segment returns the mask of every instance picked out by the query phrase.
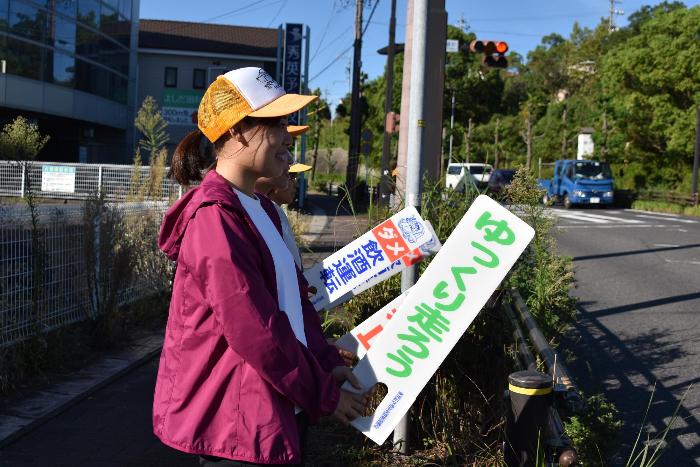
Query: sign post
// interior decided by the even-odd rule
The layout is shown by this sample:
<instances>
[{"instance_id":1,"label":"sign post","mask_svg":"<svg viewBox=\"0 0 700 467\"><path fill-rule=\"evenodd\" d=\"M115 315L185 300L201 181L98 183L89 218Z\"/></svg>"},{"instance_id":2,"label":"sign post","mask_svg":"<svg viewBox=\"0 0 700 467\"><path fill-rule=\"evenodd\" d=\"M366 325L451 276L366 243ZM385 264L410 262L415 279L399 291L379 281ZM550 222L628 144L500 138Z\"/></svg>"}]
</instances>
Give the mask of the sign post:
<instances>
[{"instance_id":1,"label":"sign post","mask_svg":"<svg viewBox=\"0 0 700 467\"><path fill-rule=\"evenodd\" d=\"M534 236L534 231L529 225L488 197L483 195L477 198L418 281L412 288L372 342L366 354L353 371L363 386L369 388L380 382L387 386L388 392L372 415L355 419L351 424L378 444L382 444L407 413L421 391L504 278ZM359 392L346 382L344 389Z\"/></svg>"}]
</instances>

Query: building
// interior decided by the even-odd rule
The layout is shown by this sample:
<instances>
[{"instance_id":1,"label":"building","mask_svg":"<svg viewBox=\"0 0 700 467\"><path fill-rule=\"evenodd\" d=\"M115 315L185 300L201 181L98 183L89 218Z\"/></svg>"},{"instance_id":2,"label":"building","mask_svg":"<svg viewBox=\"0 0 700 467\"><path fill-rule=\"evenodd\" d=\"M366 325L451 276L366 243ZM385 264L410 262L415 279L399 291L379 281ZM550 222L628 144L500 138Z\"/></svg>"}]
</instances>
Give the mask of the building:
<instances>
[{"instance_id":1,"label":"building","mask_svg":"<svg viewBox=\"0 0 700 467\"><path fill-rule=\"evenodd\" d=\"M277 76L278 64L281 59L281 32L275 29L160 20L140 19L138 58L139 73L138 96L139 104L149 95L156 99L168 124L169 141L167 149L171 155L178 142L189 132L196 129L196 111L205 90L218 76L232 69L247 66L262 67L273 76Z\"/></svg>"},{"instance_id":2,"label":"building","mask_svg":"<svg viewBox=\"0 0 700 467\"><path fill-rule=\"evenodd\" d=\"M10 121L20 114L38 122L41 131L52 137L38 158L52 161L125 163L129 161L134 139L133 122L136 107L137 55L139 0L0 0L0 125Z\"/></svg>"}]
</instances>

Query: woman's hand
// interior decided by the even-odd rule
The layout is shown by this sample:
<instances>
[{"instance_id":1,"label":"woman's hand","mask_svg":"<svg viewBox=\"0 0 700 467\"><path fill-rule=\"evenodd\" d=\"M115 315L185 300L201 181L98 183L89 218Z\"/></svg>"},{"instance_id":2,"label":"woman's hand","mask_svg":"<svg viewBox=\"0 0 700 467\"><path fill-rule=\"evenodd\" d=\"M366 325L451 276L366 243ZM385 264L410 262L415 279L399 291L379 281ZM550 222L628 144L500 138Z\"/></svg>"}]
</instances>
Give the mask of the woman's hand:
<instances>
[{"instance_id":1,"label":"woman's hand","mask_svg":"<svg viewBox=\"0 0 700 467\"><path fill-rule=\"evenodd\" d=\"M352 373L352 369L348 367L344 366L337 366L331 372L334 378L338 385L342 385L346 381L350 383L354 388L359 389L363 389L363 388L356 376Z\"/></svg>"},{"instance_id":2,"label":"woman's hand","mask_svg":"<svg viewBox=\"0 0 700 467\"><path fill-rule=\"evenodd\" d=\"M344 424L347 424L354 419L363 415L369 404L369 397L368 393L362 393L360 394L341 389L339 403L333 415ZM348 368L344 367L337 367L340 368Z\"/></svg>"}]
</instances>

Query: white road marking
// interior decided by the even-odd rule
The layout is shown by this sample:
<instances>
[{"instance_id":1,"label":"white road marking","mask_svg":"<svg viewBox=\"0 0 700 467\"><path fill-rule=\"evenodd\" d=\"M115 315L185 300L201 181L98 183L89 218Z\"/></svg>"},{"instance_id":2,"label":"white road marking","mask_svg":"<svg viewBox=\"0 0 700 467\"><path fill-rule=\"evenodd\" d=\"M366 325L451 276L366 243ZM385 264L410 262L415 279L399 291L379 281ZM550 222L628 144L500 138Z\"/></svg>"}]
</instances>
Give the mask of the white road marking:
<instances>
[{"instance_id":1,"label":"white road marking","mask_svg":"<svg viewBox=\"0 0 700 467\"><path fill-rule=\"evenodd\" d=\"M671 244L653 244L654 247L663 247L676 248L680 246L681 245Z\"/></svg>"},{"instance_id":2,"label":"white road marking","mask_svg":"<svg viewBox=\"0 0 700 467\"><path fill-rule=\"evenodd\" d=\"M678 217L680 216L676 214L666 213L654 212L635 209L625 209L625 211L637 213L647 214L651 214L660 216L671 217Z\"/></svg>"},{"instance_id":3,"label":"white road marking","mask_svg":"<svg viewBox=\"0 0 700 467\"><path fill-rule=\"evenodd\" d=\"M556 216L569 219L582 220L597 223L608 223L612 221L620 223L637 224L643 224L645 221L633 219L625 219L625 218L609 216L584 212L573 212L569 211L553 210Z\"/></svg>"},{"instance_id":4,"label":"white road marking","mask_svg":"<svg viewBox=\"0 0 700 467\"><path fill-rule=\"evenodd\" d=\"M665 262L670 263L680 263L685 264L700 265L700 261L679 260L677 260L665 259Z\"/></svg>"},{"instance_id":5,"label":"white road marking","mask_svg":"<svg viewBox=\"0 0 700 467\"><path fill-rule=\"evenodd\" d=\"M635 214L636 216L637 217L658 220L670 220L670 219L653 215L639 214ZM679 222L693 224L699 223L697 221L693 220L678 218L673 218L672 220L676 222Z\"/></svg>"},{"instance_id":6,"label":"white road marking","mask_svg":"<svg viewBox=\"0 0 700 467\"><path fill-rule=\"evenodd\" d=\"M633 225L629 224L608 224L606 225L566 225L556 226L556 228L561 229L571 229L580 228L584 229L589 228L605 229L606 228L658 228L669 227L666 225L636 224Z\"/></svg>"}]
</instances>

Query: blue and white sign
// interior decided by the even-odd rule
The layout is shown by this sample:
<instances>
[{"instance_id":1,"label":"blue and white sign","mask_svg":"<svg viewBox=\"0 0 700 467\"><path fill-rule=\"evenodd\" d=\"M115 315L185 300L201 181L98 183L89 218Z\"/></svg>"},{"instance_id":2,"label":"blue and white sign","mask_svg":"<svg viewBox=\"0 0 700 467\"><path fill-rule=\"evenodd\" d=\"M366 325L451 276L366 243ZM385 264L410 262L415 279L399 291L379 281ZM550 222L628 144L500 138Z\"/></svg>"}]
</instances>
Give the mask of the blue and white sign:
<instances>
[{"instance_id":1,"label":"blue and white sign","mask_svg":"<svg viewBox=\"0 0 700 467\"><path fill-rule=\"evenodd\" d=\"M284 59L283 80L282 84L284 89L287 93L299 94L301 90L301 62L302 50L303 24L287 23L285 36ZM298 124L298 113L289 116L288 120L289 124Z\"/></svg>"},{"instance_id":2,"label":"blue and white sign","mask_svg":"<svg viewBox=\"0 0 700 467\"><path fill-rule=\"evenodd\" d=\"M75 182L76 168L71 166L43 165L42 168L42 176L41 191L50 192L75 193Z\"/></svg>"}]
</instances>

